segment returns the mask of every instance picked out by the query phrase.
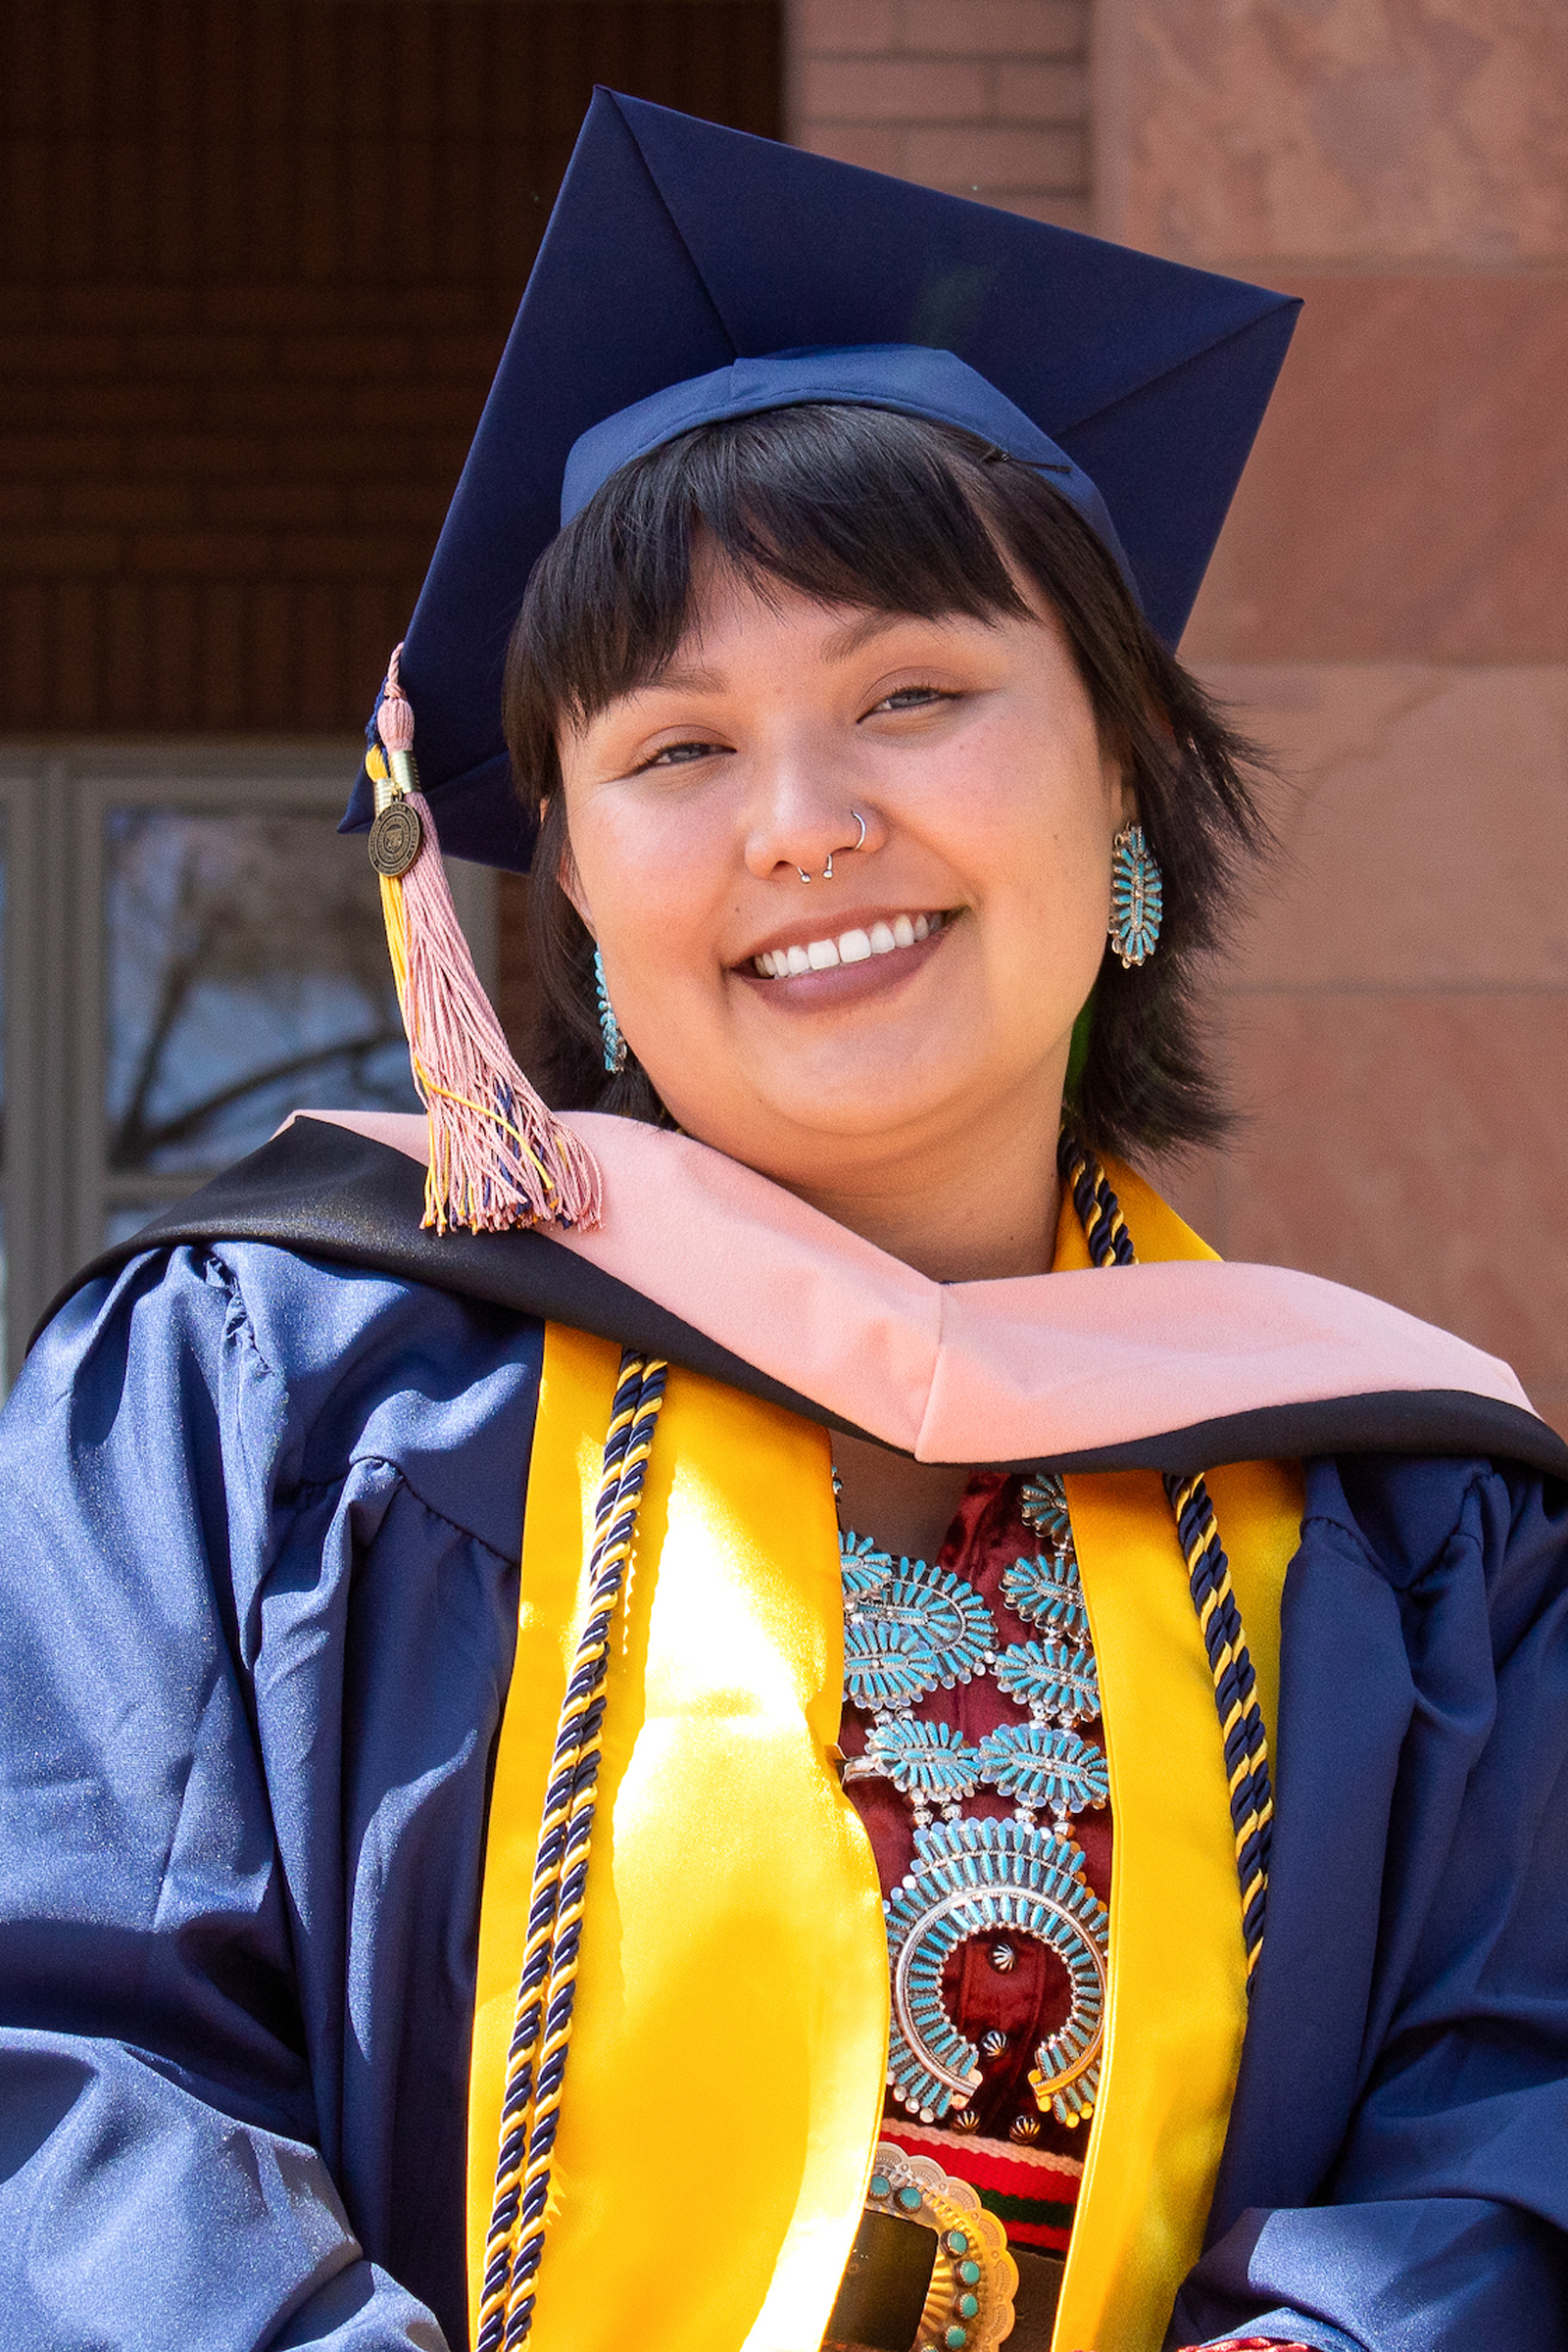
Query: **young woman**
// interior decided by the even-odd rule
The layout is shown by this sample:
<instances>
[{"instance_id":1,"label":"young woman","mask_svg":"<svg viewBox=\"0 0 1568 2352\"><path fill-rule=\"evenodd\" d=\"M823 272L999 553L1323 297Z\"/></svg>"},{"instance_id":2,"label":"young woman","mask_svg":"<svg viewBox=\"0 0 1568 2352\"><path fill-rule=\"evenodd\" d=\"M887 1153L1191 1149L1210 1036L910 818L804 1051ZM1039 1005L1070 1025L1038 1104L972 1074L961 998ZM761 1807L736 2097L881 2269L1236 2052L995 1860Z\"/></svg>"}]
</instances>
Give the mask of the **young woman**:
<instances>
[{"instance_id":1,"label":"young woman","mask_svg":"<svg viewBox=\"0 0 1568 2352\"><path fill-rule=\"evenodd\" d=\"M516 371L551 374L528 306L377 730L375 856L429 1123L307 1119L84 1280L40 1338L8 1414L0 1993L7 2344L540 2348L599 2352L1292 2344L1333 2352L1568 2347L1568 1942L1561 1777L1568 1743L1567 1457L1502 1367L1375 1302L1277 1270L1220 1267L1129 1162L1217 1131L1200 1020L1200 968L1259 830L1240 746L1150 624L1194 588L1268 377L1229 315L1202 326L1234 400L1194 402L1175 317L1221 302L1211 282L907 190L923 294L967 283L940 239L1112 275L1130 339L1159 312L1165 407L1102 382L1100 489L1049 435L1065 392L1027 412L969 359L888 333L872 296L902 266L880 182L602 98L528 297L536 318L585 278L583 219L600 219L605 280L633 254L653 289L618 330L644 375L574 391L575 430L535 436L566 519L544 553L485 487L496 450L517 471ZM509 1063L446 922L431 828L512 858L533 808L545 1113ZM870 333L835 343L787 288L733 367L693 326L649 358L698 229L724 210L739 247L760 221L834 287L821 219L844 222ZM512 636L502 698L492 633L446 596L477 513ZM504 706L508 761L454 753L484 695ZM641 245L626 227L627 140L657 185Z\"/></svg>"}]
</instances>

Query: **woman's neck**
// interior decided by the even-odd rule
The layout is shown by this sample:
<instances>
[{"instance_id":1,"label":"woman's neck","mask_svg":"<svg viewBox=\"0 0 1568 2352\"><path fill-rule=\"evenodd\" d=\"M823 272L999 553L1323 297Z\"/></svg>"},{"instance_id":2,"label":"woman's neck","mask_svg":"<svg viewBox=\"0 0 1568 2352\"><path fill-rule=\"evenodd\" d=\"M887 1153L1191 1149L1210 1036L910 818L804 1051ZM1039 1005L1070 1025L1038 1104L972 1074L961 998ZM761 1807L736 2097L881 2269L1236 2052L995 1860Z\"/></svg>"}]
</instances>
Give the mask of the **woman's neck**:
<instances>
[{"instance_id":1,"label":"woman's neck","mask_svg":"<svg viewBox=\"0 0 1568 2352\"><path fill-rule=\"evenodd\" d=\"M832 1442L834 1465L839 1479L839 1512L841 1524L895 1554L933 1560L940 1549L971 1475L967 1465L920 1464L871 1442L835 1434Z\"/></svg>"},{"instance_id":2,"label":"woman's neck","mask_svg":"<svg viewBox=\"0 0 1568 2352\"><path fill-rule=\"evenodd\" d=\"M1059 1200L1055 1154L1060 1105L1030 1103L973 1122L960 1137L900 1156L883 1154L861 1170L850 1159L845 1177L828 1185L794 1183L789 1189L846 1228L938 1282L965 1282L1049 1272L1054 1259Z\"/></svg>"},{"instance_id":3,"label":"woman's neck","mask_svg":"<svg viewBox=\"0 0 1568 2352\"><path fill-rule=\"evenodd\" d=\"M978 1121L959 1142L906 1168L884 1166L859 1182L820 1188L792 1188L836 1221L939 1282L984 1280L1047 1272L1054 1261L1059 1196L1055 1157L1059 1103L990 1122ZM934 1558L968 1482L965 1465L923 1464L865 1441L836 1436L833 1454L841 1477L840 1521L898 1553Z\"/></svg>"}]
</instances>

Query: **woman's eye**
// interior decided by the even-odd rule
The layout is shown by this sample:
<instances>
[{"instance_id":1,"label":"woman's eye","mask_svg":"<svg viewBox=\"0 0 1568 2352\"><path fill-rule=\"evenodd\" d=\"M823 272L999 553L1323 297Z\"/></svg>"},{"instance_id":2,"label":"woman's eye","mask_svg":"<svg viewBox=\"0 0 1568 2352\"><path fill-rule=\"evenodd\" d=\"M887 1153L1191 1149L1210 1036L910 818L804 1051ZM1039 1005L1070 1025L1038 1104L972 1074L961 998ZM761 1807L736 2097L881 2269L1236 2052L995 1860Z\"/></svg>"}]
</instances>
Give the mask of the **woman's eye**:
<instances>
[{"instance_id":1,"label":"woman's eye","mask_svg":"<svg viewBox=\"0 0 1568 2352\"><path fill-rule=\"evenodd\" d=\"M721 754L725 747L711 742L693 741L663 746L641 764L641 770L666 764L671 765L688 763L694 760Z\"/></svg>"},{"instance_id":2,"label":"woman's eye","mask_svg":"<svg viewBox=\"0 0 1568 2352\"><path fill-rule=\"evenodd\" d=\"M934 704L958 699L949 691L927 686L911 685L898 690L878 702L866 715L924 708Z\"/></svg>"}]
</instances>

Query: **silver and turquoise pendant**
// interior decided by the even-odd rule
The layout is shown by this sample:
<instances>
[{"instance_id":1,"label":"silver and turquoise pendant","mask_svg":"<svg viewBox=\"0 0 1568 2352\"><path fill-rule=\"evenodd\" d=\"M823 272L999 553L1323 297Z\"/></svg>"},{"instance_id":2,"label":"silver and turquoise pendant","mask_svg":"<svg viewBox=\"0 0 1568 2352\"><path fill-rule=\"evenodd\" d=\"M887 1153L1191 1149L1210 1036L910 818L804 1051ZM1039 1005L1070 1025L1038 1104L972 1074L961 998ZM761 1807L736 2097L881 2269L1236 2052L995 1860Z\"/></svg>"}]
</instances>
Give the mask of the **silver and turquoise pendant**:
<instances>
[{"instance_id":1,"label":"silver and turquoise pendant","mask_svg":"<svg viewBox=\"0 0 1568 2352\"><path fill-rule=\"evenodd\" d=\"M1024 1488L1022 1515L1043 1543L1038 1557L1016 1560L1002 1580L1007 1604L1042 1637L1001 1647L991 1611L975 1589L954 1572L881 1551L871 1541L845 1534L841 1544L845 1611L845 1697L873 1716L864 1754L848 1765L845 1779L885 1778L910 1800L915 1822L913 1867L884 1903L893 1987L888 2081L901 2104L928 2125L963 2111L982 2080L978 2049L955 2025L942 1995L943 1971L954 1951L976 1936L1005 1950L1008 1936L1034 1938L1061 1961L1069 1980L1069 2014L1036 2048L1030 2082L1039 2108L1070 2126L1091 2116L1098 2090L1105 2001L1108 1915L1086 1880L1085 1856L1070 1833L1070 1817L1109 1801L1104 1751L1072 1728L1100 1715L1099 1682L1062 1482L1044 1476ZM997 1726L975 1744L954 1726L918 1720L910 1711L923 1697L988 1674L1030 1720ZM961 1809L986 1785L1017 1808L1011 1820L960 1818Z\"/></svg>"},{"instance_id":2,"label":"silver and turquoise pendant","mask_svg":"<svg viewBox=\"0 0 1568 2352\"><path fill-rule=\"evenodd\" d=\"M982 2081L978 2047L956 2027L943 2000L942 1978L947 1959L970 1937L1023 1934L1054 1953L1067 1970L1071 1992L1067 2018L1037 2046L1030 2082L1038 2103L1068 2125L1078 2124L1092 2111L1098 2086L1104 2009L1108 1915L1084 1877L1084 1856L1070 1838L1009 1820L949 1821L915 1830L915 1864L885 1905L892 1980L892 2012L888 2080L901 2103L924 2123L937 2122L965 2104Z\"/></svg>"}]
</instances>

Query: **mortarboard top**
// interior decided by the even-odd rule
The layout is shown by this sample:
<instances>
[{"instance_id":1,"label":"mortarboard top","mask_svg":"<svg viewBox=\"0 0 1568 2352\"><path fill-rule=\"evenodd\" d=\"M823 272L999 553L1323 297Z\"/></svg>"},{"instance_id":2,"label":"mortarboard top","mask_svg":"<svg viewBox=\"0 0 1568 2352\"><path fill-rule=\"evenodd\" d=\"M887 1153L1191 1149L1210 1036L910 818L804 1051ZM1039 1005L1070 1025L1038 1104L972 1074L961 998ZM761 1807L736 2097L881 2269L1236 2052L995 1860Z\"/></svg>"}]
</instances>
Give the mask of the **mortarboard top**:
<instances>
[{"instance_id":1,"label":"mortarboard top","mask_svg":"<svg viewBox=\"0 0 1568 2352\"><path fill-rule=\"evenodd\" d=\"M568 459L591 428L618 422L575 453L572 500L626 457L682 429L689 404L671 402L664 433L653 396L770 354L868 359L867 345L920 346L956 356L1080 470L1068 489L1083 512L1096 491L1114 527L1109 540L1156 631L1174 645L1189 613L1295 325L1296 300L600 90L595 92L406 637L401 678L416 714L420 782L452 855L525 871L535 824L514 789L499 719L505 651L533 564L560 527ZM362 771L342 829L367 830L373 814L371 786ZM619 413L646 401L657 431L649 445ZM698 413L720 416L780 401L717 397ZM875 404L967 416L889 394ZM1051 465L1038 449L1016 450L1028 462Z\"/></svg>"}]
</instances>

